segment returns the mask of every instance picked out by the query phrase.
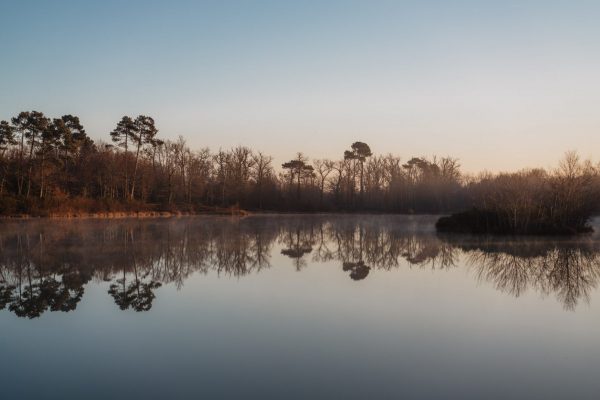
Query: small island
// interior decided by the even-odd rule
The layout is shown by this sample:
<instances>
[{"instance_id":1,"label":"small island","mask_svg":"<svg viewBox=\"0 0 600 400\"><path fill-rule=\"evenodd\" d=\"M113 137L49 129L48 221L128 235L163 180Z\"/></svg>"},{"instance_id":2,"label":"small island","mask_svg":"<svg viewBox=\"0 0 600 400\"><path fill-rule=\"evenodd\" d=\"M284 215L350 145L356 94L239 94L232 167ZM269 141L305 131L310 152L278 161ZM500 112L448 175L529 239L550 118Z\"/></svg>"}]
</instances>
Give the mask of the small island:
<instances>
[{"instance_id":1,"label":"small island","mask_svg":"<svg viewBox=\"0 0 600 400\"><path fill-rule=\"evenodd\" d=\"M569 235L593 232L593 228L588 224L589 218L583 219L579 218L571 220L567 219L563 221L559 220L554 221L546 218L541 218L533 220L527 219L525 224L512 218L508 215L493 211L474 208L470 210L453 214L449 216L440 217L436 224L437 232L481 234L497 234L504 235L508 234L523 235Z\"/></svg>"},{"instance_id":2,"label":"small island","mask_svg":"<svg viewBox=\"0 0 600 400\"><path fill-rule=\"evenodd\" d=\"M597 188L598 178L596 169L590 162L580 162L576 154L569 152L556 170L549 172L537 169L493 176L481 179L471 185L470 191L473 195L471 209L440 218L435 225L438 232L481 234L545 235L569 235L593 232L589 222L592 216L598 211L597 202L600 194Z\"/></svg>"}]
</instances>

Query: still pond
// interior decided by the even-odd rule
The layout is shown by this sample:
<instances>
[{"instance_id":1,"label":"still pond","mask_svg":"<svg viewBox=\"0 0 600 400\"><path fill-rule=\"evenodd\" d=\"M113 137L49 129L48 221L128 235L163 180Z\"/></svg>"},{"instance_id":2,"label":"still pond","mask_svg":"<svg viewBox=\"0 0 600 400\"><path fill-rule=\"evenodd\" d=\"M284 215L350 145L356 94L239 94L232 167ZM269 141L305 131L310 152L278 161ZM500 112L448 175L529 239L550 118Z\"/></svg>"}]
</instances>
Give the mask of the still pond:
<instances>
[{"instance_id":1,"label":"still pond","mask_svg":"<svg viewBox=\"0 0 600 400\"><path fill-rule=\"evenodd\" d=\"M5 221L0 224L0 378L3 398L84 399L107 398L194 398L301 399L310 398L507 399L598 399L600 388L600 233L574 237L500 237L435 234L435 216L264 215L241 218L217 217L189 217L162 219ZM600 221L593 221L597 233L600 229Z\"/></svg>"}]
</instances>

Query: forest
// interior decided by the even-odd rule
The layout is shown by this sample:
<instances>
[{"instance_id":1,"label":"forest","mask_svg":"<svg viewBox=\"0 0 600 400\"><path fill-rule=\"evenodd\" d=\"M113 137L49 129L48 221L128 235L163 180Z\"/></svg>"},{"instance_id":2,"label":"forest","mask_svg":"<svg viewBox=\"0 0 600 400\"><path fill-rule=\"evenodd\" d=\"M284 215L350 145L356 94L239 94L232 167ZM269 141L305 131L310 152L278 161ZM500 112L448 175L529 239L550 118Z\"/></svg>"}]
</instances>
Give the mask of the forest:
<instances>
[{"instance_id":1,"label":"forest","mask_svg":"<svg viewBox=\"0 0 600 400\"><path fill-rule=\"evenodd\" d=\"M0 123L0 214L7 216L45 216L87 213L158 211L181 213L200 213L220 209L241 209L251 211L297 212L448 213L473 209L484 210L500 217L504 231L519 232L540 229L547 226L585 225L590 216L597 211L600 197L600 166L582 160L574 153L568 153L555 170L531 169L508 173L465 174L461 171L459 160L451 157L402 157L392 154L374 154L367 143L358 141L341 148L338 159L311 159L300 152L281 165L275 165L273 157L251 148L240 146L225 150L191 149L182 136L173 141L161 139L153 118L148 116L122 117L103 141L92 141L78 117L73 114L51 119L39 111L26 111Z\"/></svg>"}]
</instances>

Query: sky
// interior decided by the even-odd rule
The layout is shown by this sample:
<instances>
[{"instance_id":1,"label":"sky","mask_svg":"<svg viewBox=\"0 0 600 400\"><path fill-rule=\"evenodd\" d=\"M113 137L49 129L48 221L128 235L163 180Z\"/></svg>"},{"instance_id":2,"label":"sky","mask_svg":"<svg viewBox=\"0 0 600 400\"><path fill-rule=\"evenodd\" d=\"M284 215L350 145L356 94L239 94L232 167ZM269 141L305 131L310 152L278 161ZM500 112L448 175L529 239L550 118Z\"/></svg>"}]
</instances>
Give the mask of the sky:
<instances>
[{"instance_id":1,"label":"sky","mask_svg":"<svg viewBox=\"0 0 600 400\"><path fill-rule=\"evenodd\" d=\"M473 172L484 169L492 171L554 166L567 149L598 161L596 149L600 149L600 1L323 1L60 1L0 0L0 119L8 119L23 110L37 110L53 117L69 114L78 115L92 139L109 141L109 133L123 115L149 115L155 118L161 138L174 139L183 134L191 148L225 148L242 145L273 155L279 164L301 151L311 158L340 158L353 141L366 141L375 154L394 153L406 159L415 156L452 156L460 159L464 170Z\"/></svg>"}]
</instances>

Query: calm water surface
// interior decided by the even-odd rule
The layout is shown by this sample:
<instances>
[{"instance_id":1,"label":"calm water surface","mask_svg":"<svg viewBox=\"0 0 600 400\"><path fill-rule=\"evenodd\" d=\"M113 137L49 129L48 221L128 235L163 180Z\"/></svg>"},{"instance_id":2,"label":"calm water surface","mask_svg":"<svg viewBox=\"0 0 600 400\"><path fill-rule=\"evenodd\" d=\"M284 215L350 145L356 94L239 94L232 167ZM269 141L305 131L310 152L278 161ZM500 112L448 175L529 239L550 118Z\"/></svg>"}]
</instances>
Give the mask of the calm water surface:
<instances>
[{"instance_id":1,"label":"calm water surface","mask_svg":"<svg viewBox=\"0 0 600 400\"><path fill-rule=\"evenodd\" d=\"M598 234L577 238L501 238L436 235L433 226L436 217L376 216L256 216L240 219L213 217L149 220L3 222L0 226L0 377L3 398L85 399L96 398L324 398L597 399L600 395L600 238Z\"/></svg>"}]
</instances>

